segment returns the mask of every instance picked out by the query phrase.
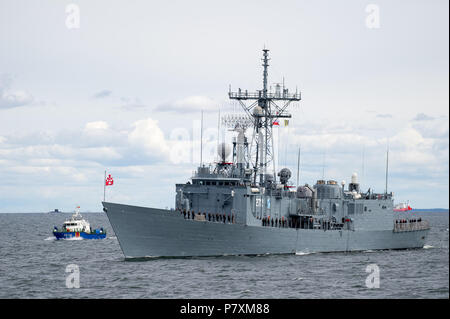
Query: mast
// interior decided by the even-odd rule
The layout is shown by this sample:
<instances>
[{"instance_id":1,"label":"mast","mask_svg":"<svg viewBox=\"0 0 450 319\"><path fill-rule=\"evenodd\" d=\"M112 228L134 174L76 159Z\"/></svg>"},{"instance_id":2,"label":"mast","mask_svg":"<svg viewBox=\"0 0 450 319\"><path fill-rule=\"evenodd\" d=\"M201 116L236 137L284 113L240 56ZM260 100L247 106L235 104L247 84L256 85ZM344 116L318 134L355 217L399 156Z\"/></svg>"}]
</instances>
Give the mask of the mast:
<instances>
[{"instance_id":1,"label":"mast","mask_svg":"<svg viewBox=\"0 0 450 319\"><path fill-rule=\"evenodd\" d=\"M365 160L365 145L363 145L362 156L362 175L360 181L360 189L363 189L363 185L362 187L364 181L365 173L365 169L364 171L365 167L364 168Z\"/></svg>"},{"instance_id":2,"label":"mast","mask_svg":"<svg viewBox=\"0 0 450 319\"><path fill-rule=\"evenodd\" d=\"M203 134L203 109L201 112L201 136L200 141L201 145L200 150L200 165L201 167L203 163L202 160L202 150Z\"/></svg>"},{"instance_id":3,"label":"mast","mask_svg":"<svg viewBox=\"0 0 450 319\"><path fill-rule=\"evenodd\" d=\"M301 150L299 145L298 154L297 169L297 189L299 185L299 179L300 163L300 152Z\"/></svg>"},{"instance_id":4,"label":"mast","mask_svg":"<svg viewBox=\"0 0 450 319\"><path fill-rule=\"evenodd\" d=\"M218 114L218 120L217 135L217 150L219 150L220 140L219 142L220 138L220 109L219 107Z\"/></svg>"},{"instance_id":5,"label":"mast","mask_svg":"<svg viewBox=\"0 0 450 319\"><path fill-rule=\"evenodd\" d=\"M388 188L388 173L389 157L389 141L387 145L386 160L386 169L385 186L385 194L387 198Z\"/></svg>"},{"instance_id":6,"label":"mast","mask_svg":"<svg viewBox=\"0 0 450 319\"><path fill-rule=\"evenodd\" d=\"M263 49L263 56L262 60L263 72L263 85L262 89L255 92L242 91L241 88L236 92L229 91L229 98L238 100L244 110L250 118L253 118L253 134L251 152L249 155L250 160L253 166L254 175L253 180L255 184L259 174L259 186L265 185L267 175L267 169L269 166L270 162L274 161L273 130L272 132L273 122L281 118L289 118L292 116L286 111L289 104L293 101L301 101L301 94L297 92L293 94L283 87L283 92L280 94L269 92L267 86L268 81L269 49ZM272 174L276 177L275 166L274 164ZM250 105L245 105L247 100L253 101Z\"/></svg>"},{"instance_id":7,"label":"mast","mask_svg":"<svg viewBox=\"0 0 450 319\"><path fill-rule=\"evenodd\" d=\"M268 113L267 100L267 87L268 65L269 67L268 60L268 49L263 49L263 91L263 97L260 102L259 106L263 108L264 112L264 127L268 127L267 122L268 118L267 117ZM260 173L260 185L264 185L264 179L266 175L267 171L267 161L268 139L268 130L266 129L264 133L264 139L260 142L262 146L261 148L260 165L261 168ZM275 171L274 174L275 176Z\"/></svg>"}]
</instances>

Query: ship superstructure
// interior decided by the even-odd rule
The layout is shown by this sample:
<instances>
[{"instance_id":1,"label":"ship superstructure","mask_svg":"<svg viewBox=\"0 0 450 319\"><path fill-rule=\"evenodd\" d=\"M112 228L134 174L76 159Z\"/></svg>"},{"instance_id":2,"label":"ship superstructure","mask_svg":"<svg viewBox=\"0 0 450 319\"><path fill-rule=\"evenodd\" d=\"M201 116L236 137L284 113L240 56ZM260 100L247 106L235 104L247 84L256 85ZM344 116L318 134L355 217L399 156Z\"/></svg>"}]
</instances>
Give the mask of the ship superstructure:
<instances>
[{"instance_id":1,"label":"ship superstructure","mask_svg":"<svg viewBox=\"0 0 450 319\"><path fill-rule=\"evenodd\" d=\"M267 90L269 50L263 49L263 88L255 93L240 89L236 92L229 91L229 98L240 102L244 114L224 116L221 122L236 133L231 146L223 143L218 146L219 159L216 164L207 165L201 164L189 182L176 184L175 210L167 210L103 202L104 208L126 257L239 255L244 254L280 254L302 252L348 251L374 249L394 249L423 247L430 225L425 221L414 220L406 226L399 227L399 222L394 217L392 192L375 193L370 190L361 192L357 174L353 174L349 185L332 180L319 180L313 185L306 184L295 188L289 184L291 172L287 167L275 172L273 127L280 119L292 117L287 111L290 103L300 101L302 95L297 91L291 94L287 88L277 86L275 92ZM246 137L246 132L251 130L251 138Z\"/></svg>"}]
</instances>

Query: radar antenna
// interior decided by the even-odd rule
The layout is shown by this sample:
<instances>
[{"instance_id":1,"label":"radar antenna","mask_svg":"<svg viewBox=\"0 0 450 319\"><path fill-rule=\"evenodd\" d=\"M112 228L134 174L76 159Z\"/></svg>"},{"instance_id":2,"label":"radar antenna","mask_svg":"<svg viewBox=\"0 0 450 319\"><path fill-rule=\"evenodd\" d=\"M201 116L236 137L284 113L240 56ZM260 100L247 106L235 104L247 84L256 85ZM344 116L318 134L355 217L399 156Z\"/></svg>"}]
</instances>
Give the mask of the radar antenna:
<instances>
[{"instance_id":1,"label":"radar antenna","mask_svg":"<svg viewBox=\"0 0 450 319\"><path fill-rule=\"evenodd\" d=\"M268 165L274 161L273 137L272 128L275 120L277 124L279 118L289 118L292 116L287 111L289 104L294 101L301 101L301 96L300 92L290 93L283 85L283 92L268 92L267 88L269 59L268 54L269 50L264 48L263 51L263 89L256 92L243 91L239 88L237 92L232 92L230 87L229 96L230 99L239 101L240 104L249 117L253 119L253 132L250 155L249 156L253 166L254 176L254 183L256 184L257 175L259 175L259 185L265 185ZM273 165L273 177L268 179L276 179L275 165ZM245 104L247 100L254 101L249 105ZM278 105L279 101L283 104Z\"/></svg>"},{"instance_id":2,"label":"radar antenna","mask_svg":"<svg viewBox=\"0 0 450 319\"><path fill-rule=\"evenodd\" d=\"M248 150L248 144L247 139L245 135L247 128L253 125L253 118L248 116L246 113L230 113L222 116L222 124L226 127L233 131L238 132L238 136L233 139L233 161L236 165L239 173L242 173L244 169L248 168L249 159Z\"/></svg>"}]
</instances>

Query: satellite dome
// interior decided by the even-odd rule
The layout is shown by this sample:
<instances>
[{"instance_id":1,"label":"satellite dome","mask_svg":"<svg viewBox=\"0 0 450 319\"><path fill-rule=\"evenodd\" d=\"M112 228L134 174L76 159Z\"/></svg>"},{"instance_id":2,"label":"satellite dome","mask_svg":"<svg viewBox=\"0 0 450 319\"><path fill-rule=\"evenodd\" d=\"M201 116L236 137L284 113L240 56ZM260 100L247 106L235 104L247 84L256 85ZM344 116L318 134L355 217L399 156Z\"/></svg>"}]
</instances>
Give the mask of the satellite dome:
<instances>
[{"instance_id":1,"label":"satellite dome","mask_svg":"<svg viewBox=\"0 0 450 319\"><path fill-rule=\"evenodd\" d=\"M225 162L227 157L228 157L231 151L231 149L229 145L225 143L220 143L218 146L218 154L222 162Z\"/></svg>"},{"instance_id":2,"label":"satellite dome","mask_svg":"<svg viewBox=\"0 0 450 319\"><path fill-rule=\"evenodd\" d=\"M262 116L263 114L263 109L259 106L255 106L253 110L253 115L258 116Z\"/></svg>"},{"instance_id":3,"label":"satellite dome","mask_svg":"<svg viewBox=\"0 0 450 319\"><path fill-rule=\"evenodd\" d=\"M353 184L357 184L358 182L358 176L356 172L352 174L351 181Z\"/></svg>"}]
</instances>

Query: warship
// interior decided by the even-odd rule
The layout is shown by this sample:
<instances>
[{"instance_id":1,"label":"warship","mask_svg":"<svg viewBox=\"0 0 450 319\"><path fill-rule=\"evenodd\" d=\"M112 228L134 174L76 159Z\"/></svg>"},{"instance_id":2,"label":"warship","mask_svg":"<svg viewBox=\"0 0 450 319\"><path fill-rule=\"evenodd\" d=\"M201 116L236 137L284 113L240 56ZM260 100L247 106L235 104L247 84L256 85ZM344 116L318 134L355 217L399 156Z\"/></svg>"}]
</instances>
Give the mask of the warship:
<instances>
[{"instance_id":1,"label":"warship","mask_svg":"<svg viewBox=\"0 0 450 319\"><path fill-rule=\"evenodd\" d=\"M373 250L419 248L423 247L430 228L426 220L408 218L397 219L394 213L393 193L386 190L382 193L364 192L360 189L357 173L352 174L350 183L320 179L313 185L290 185L291 172L287 167L275 172L273 127L281 120L291 118L288 108L290 104L301 100L300 92L291 93L288 89L277 85L275 92L268 88L269 49L264 49L262 58L263 74L263 88L252 93L245 90L229 91L228 96L242 106L243 112L222 117L222 122L236 135L229 145L222 143L218 145L219 161L209 165L201 164L187 183L176 184L175 209L163 209L128 205L103 201L103 208L113 228L125 258L214 256L239 255L291 254L321 252L343 252Z\"/></svg>"}]
</instances>

